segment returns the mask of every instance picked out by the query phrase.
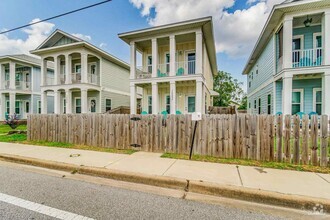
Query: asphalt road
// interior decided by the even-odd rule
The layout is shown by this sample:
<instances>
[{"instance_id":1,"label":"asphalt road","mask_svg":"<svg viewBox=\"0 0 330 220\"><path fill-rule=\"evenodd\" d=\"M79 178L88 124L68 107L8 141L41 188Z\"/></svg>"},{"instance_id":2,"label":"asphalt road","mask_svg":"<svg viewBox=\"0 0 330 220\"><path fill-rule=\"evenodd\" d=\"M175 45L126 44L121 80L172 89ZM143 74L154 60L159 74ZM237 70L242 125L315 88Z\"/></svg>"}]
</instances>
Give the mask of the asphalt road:
<instances>
[{"instance_id":1,"label":"asphalt road","mask_svg":"<svg viewBox=\"0 0 330 220\"><path fill-rule=\"evenodd\" d=\"M190 219L242 219L246 220L269 219L285 219L278 215L261 211L254 211L221 205L216 205L186 200L188 199L177 198L121 188L69 178L70 174L63 178L61 173L54 175L50 175L45 172L36 172L12 166L8 166L4 163L0 163L0 219L57 219L53 217L67 211L71 216L77 216L73 219L82 219L86 217L97 219ZM44 214L40 213L40 207L44 208ZM18 197L18 200L9 198ZM6 199L11 201L4 202ZM28 209L21 207L28 207Z\"/></svg>"}]
</instances>

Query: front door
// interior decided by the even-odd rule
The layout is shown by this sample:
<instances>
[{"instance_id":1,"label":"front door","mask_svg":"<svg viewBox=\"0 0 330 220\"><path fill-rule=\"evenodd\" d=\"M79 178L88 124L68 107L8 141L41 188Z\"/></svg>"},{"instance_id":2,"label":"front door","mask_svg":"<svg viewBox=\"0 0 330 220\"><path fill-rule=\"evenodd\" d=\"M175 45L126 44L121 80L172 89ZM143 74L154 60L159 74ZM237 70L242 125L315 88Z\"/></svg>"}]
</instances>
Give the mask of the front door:
<instances>
[{"instance_id":1,"label":"front door","mask_svg":"<svg viewBox=\"0 0 330 220\"><path fill-rule=\"evenodd\" d=\"M193 74L197 73L195 71L195 67L196 53L194 52L188 52L187 55L187 73L189 74Z\"/></svg>"},{"instance_id":2,"label":"front door","mask_svg":"<svg viewBox=\"0 0 330 220\"><path fill-rule=\"evenodd\" d=\"M196 111L195 108L195 96L187 96L186 99L186 105L185 109L187 113L192 113Z\"/></svg>"},{"instance_id":3,"label":"front door","mask_svg":"<svg viewBox=\"0 0 330 220\"><path fill-rule=\"evenodd\" d=\"M24 106L24 110L23 117L26 118L27 118L27 114L31 113L30 112L30 102L28 101L26 101Z\"/></svg>"},{"instance_id":4,"label":"front door","mask_svg":"<svg viewBox=\"0 0 330 220\"><path fill-rule=\"evenodd\" d=\"M96 107L97 101L96 103L96 98L89 98L89 112L92 113L96 113Z\"/></svg>"}]
</instances>

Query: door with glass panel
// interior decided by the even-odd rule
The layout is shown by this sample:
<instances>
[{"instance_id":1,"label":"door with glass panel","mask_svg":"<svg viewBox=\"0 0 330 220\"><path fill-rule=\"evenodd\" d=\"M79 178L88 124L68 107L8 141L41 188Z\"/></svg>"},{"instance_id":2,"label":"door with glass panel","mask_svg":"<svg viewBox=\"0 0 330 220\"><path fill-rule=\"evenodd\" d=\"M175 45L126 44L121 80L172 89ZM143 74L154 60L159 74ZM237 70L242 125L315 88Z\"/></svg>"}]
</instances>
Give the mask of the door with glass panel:
<instances>
[{"instance_id":1,"label":"door with glass panel","mask_svg":"<svg viewBox=\"0 0 330 220\"><path fill-rule=\"evenodd\" d=\"M322 115L322 90L320 89L314 89L313 94L314 92L313 98L314 102L313 111L317 113L318 115Z\"/></svg>"},{"instance_id":2,"label":"door with glass panel","mask_svg":"<svg viewBox=\"0 0 330 220\"><path fill-rule=\"evenodd\" d=\"M196 53L194 52L188 52L187 55L187 71L188 75L195 74L196 72L195 73L196 67L195 69Z\"/></svg>"},{"instance_id":3,"label":"door with glass panel","mask_svg":"<svg viewBox=\"0 0 330 220\"><path fill-rule=\"evenodd\" d=\"M195 96L187 96L186 105L186 110L188 113L192 113L196 111L195 108L195 103L196 99L195 101Z\"/></svg>"},{"instance_id":4,"label":"door with glass panel","mask_svg":"<svg viewBox=\"0 0 330 220\"><path fill-rule=\"evenodd\" d=\"M292 92L292 115L296 114L296 113L304 111L303 110L303 94L302 90L297 90Z\"/></svg>"}]
</instances>

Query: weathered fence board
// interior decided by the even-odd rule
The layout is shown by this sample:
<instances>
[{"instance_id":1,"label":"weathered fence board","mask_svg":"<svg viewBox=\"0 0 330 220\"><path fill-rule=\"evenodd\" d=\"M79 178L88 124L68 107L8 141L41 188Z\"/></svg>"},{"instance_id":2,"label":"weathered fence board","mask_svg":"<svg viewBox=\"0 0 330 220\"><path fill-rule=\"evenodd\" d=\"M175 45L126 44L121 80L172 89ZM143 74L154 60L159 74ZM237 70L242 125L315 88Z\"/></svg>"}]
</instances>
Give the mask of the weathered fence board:
<instances>
[{"instance_id":1,"label":"weathered fence board","mask_svg":"<svg viewBox=\"0 0 330 220\"><path fill-rule=\"evenodd\" d=\"M312 116L310 120L307 114L301 120L299 116L241 115L215 115L203 115L202 120L198 122L194 144L194 153L197 154L225 158L251 159L258 160L284 162L298 164L311 164L317 166L329 166L329 116ZM28 140L37 141L63 142L77 144L122 149L129 149L133 147L144 151L157 152L169 152L185 154L189 153L194 127L196 122L192 120L190 115L170 115L166 116L158 115L124 115L102 114L70 114L66 115L28 115Z\"/></svg>"}]
</instances>

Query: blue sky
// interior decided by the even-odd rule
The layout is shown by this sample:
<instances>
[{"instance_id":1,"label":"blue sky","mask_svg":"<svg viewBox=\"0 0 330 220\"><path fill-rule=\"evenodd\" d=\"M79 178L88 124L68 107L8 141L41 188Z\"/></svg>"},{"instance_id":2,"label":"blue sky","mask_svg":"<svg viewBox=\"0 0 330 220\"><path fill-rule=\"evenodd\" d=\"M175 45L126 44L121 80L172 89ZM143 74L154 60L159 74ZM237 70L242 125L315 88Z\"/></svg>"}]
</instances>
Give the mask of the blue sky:
<instances>
[{"instance_id":1,"label":"blue sky","mask_svg":"<svg viewBox=\"0 0 330 220\"><path fill-rule=\"evenodd\" d=\"M114 1L93 8L53 20L49 21L53 26L48 27L48 31L58 28L66 32L84 35L90 37L90 42L97 46L102 46L103 49L125 61L129 61L129 47L122 41L118 38L117 34L128 31L147 27L163 23L186 19L190 19L191 15L185 17L180 14L176 17L174 11L172 16L165 16L164 20L161 13L164 7L160 2L165 0L112 0ZM241 74L243 68L253 45L260 31L250 30L254 32L252 37L248 36L251 42L245 43L249 46L241 45L234 45L239 43L231 41L237 36L242 37L239 28L231 27L230 29L226 29L227 24L231 22L239 27L241 17L247 16L254 22L253 15L248 14L252 8L267 3L256 0L252 4L248 4L245 0L201 0L199 6L195 9L191 8L197 16L214 15L215 31L217 41L217 54L218 68L229 72L241 81L245 82L245 78ZM0 30L13 28L30 22L36 18L42 19L94 3L100 2L102 0L28 0L0 0L4 7L0 7ZM49 32L40 33L43 27L33 30L28 33L21 30L12 32L4 36L0 37L0 55L16 52L24 52L35 48L31 48L40 43L39 41L46 36ZM198 11L207 2L219 7L215 10L207 9ZM260 9L263 17L259 19L265 20L269 9ZM143 10L148 8L150 5L150 10L142 16ZM22 50L14 48L21 44L24 45ZM173 7L179 7L181 3L173 3ZM264 21L258 21L260 24L259 30L263 25ZM186 2L193 2L198 0L186 0ZM182 7L192 7L183 4ZM241 39L237 39L238 42L243 43ZM245 51L241 55L240 51ZM245 19L247 23L249 19Z\"/></svg>"}]
</instances>

